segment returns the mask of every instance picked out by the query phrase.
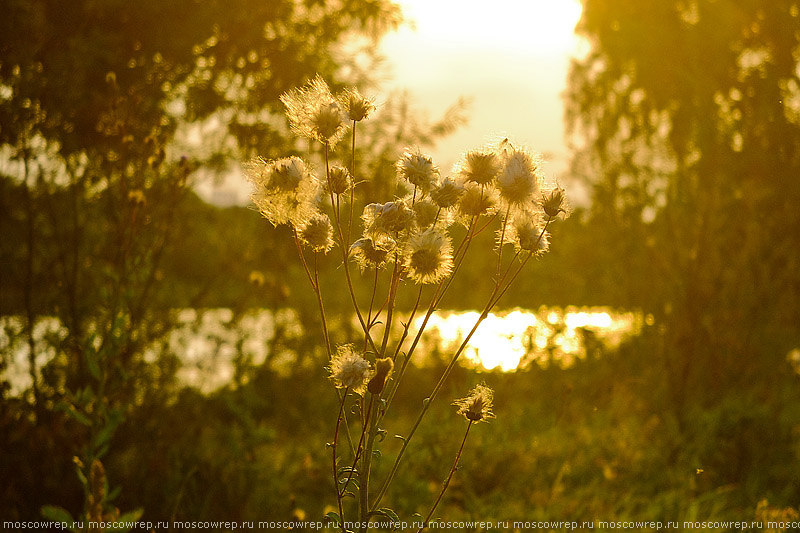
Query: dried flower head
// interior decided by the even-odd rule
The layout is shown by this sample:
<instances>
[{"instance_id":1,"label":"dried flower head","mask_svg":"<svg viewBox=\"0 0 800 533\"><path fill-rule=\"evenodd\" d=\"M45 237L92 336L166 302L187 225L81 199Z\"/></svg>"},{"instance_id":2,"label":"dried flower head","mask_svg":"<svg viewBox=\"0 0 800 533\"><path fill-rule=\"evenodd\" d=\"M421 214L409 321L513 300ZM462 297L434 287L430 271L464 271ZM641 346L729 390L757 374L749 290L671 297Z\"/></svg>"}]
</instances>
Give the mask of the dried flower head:
<instances>
[{"instance_id":1,"label":"dried flower head","mask_svg":"<svg viewBox=\"0 0 800 533\"><path fill-rule=\"evenodd\" d=\"M369 382L367 387L369 392L373 394L380 394L383 390L394 368L394 361L388 357L386 358L380 358L375 360L375 374Z\"/></svg>"},{"instance_id":2,"label":"dried flower head","mask_svg":"<svg viewBox=\"0 0 800 533\"><path fill-rule=\"evenodd\" d=\"M332 233L333 235L333 229L328 216L322 213L317 213L307 222L300 228L299 235L300 240L315 251L326 253L332 248L333 244Z\"/></svg>"},{"instance_id":3,"label":"dried flower head","mask_svg":"<svg viewBox=\"0 0 800 533\"><path fill-rule=\"evenodd\" d=\"M349 171L345 168L340 166L334 166L330 168L328 175L328 180L327 185L331 192L338 195L347 191L350 187L351 179Z\"/></svg>"},{"instance_id":4,"label":"dried flower head","mask_svg":"<svg viewBox=\"0 0 800 533\"><path fill-rule=\"evenodd\" d=\"M248 163L244 168L247 179L254 185L251 198L262 214L274 225L290 223L296 226L303 226L315 212L319 184L303 160L295 156L287 158L269 161L259 158Z\"/></svg>"},{"instance_id":5,"label":"dried flower head","mask_svg":"<svg viewBox=\"0 0 800 533\"><path fill-rule=\"evenodd\" d=\"M439 214L440 209L430 198L425 198L413 204L412 208L415 218L415 222L418 228L424 229L434 224Z\"/></svg>"},{"instance_id":6,"label":"dried flower head","mask_svg":"<svg viewBox=\"0 0 800 533\"><path fill-rule=\"evenodd\" d=\"M479 422L495 417L492 411L493 403L493 390L484 384L480 384L471 390L468 396L457 400L452 404L458 407L457 413L465 416L466 419L472 422Z\"/></svg>"},{"instance_id":7,"label":"dried flower head","mask_svg":"<svg viewBox=\"0 0 800 533\"><path fill-rule=\"evenodd\" d=\"M430 194L431 199L441 208L449 208L455 205L464 193L464 187L460 184L450 178L445 178L435 185Z\"/></svg>"},{"instance_id":8,"label":"dried flower head","mask_svg":"<svg viewBox=\"0 0 800 533\"><path fill-rule=\"evenodd\" d=\"M332 358L330 365L330 377L337 388L349 388L358 394L363 395L366 388L366 383L371 374L369 362L359 353L357 353L352 345L342 345L337 348L337 352Z\"/></svg>"},{"instance_id":9,"label":"dried flower head","mask_svg":"<svg viewBox=\"0 0 800 533\"><path fill-rule=\"evenodd\" d=\"M569 214L570 208L566 200L565 190L563 188L556 186L549 192L542 195L541 202L541 206L549 222L559 217L566 218Z\"/></svg>"},{"instance_id":10,"label":"dried flower head","mask_svg":"<svg viewBox=\"0 0 800 533\"><path fill-rule=\"evenodd\" d=\"M421 153L418 149L414 150L407 148L396 164L398 177L406 180L424 193L428 192L437 179L439 172L438 168L433 163L431 157Z\"/></svg>"},{"instance_id":11,"label":"dried flower head","mask_svg":"<svg viewBox=\"0 0 800 533\"><path fill-rule=\"evenodd\" d=\"M457 174L459 178L465 182L473 182L482 185L487 185L493 183L501 168L501 161L497 154L491 149L480 149L466 152L458 166Z\"/></svg>"},{"instance_id":12,"label":"dried flower head","mask_svg":"<svg viewBox=\"0 0 800 533\"><path fill-rule=\"evenodd\" d=\"M324 143L333 146L340 140L344 133L347 125L344 120L344 113L339 101L332 95L326 82L318 75L305 86L291 90L281 95L280 100L285 105L290 123L293 130L297 135Z\"/></svg>"},{"instance_id":13,"label":"dried flower head","mask_svg":"<svg viewBox=\"0 0 800 533\"><path fill-rule=\"evenodd\" d=\"M449 239L445 233L435 228L431 228L411 236L408 243L407 265L409 277L417 283L422 284L438 283L452 272L453 267L452 246Z\"/></svg>"},{"instance_id":14,"label":"dried flower head","mask_svg":"<svg viewBox=\"0 0 800 533\"><path fill-rule=\"evenodd\" d=\"M339 98L342 107L347 114L349 119L357 122L363 120L368 117L371 112L376 108L372 100L362 96L356 88L348 88L343 91Z\"/></svg>"},{"instance_id":15,"label":"dried flower head","mask_svg":"<svg viewBox=\"0 0 800 533\"><path fill-rule=\"evenodd\" d=\"M274 190L284 192L293 192L297 190L302 182L309 174L306 164L302 159L293 156L285 158L269 161L259 158L252 161L246 166L245 170L250 181L262 186L269 190Z\"/></svg>"},{"instance_id":16,"label":"dried flower head","mask_svg":"<svg viewBox=\"0 0 800 533\"><path fill-rule=\"evenodd\" d=\"M352 244L350 248L350 254L359 266L362 271L367 268L377 268L385 265L389 257L390 251L395 247L395 243L391 238L385 237L376 241L368 237L359 239Z\"/></svg>"},{"instance_id":17,"label":"dried flower head","mask_svg":"<svg viewBox=\"0 0 800 533\"><path fill-rule=\"evenodd\" d=\"M362 217L366 235L377 238L384 236L393 236L401 232L412 228L414 221L414 213L403 200L397 200L383 204L368 204L364 209Z\"/></svg>"},{"instance_id":18,"label":"dried flower head","mask_svg":"<svg viewBox=\"0 0 800 533\"><path fill-rule=\"evenodd\" d=\"M536 254L541 254L545 252L549 249L549 235L545 230L538 217L530 214L523 214L514 217L509 226L508 231L508 240L515 243L518 250L526 251Z\"/></svg>"},{"instance_id":19,"label":"dried flower head","mask_svg":"<svg viewBox=\"0 0 800 533\"><path fill-rule=\"evenodd\" d=\"M506 155L503 168L497 180L497 187L502 201L512 206L519 206L531 202L539 189L539 178L536 173L537 165L531 154L523 150L514 149L509 151Z\"/></svg>"},{"instance_id":20,"label":"dried flower head","mask_svg":"<svg viewBox=\"0 0 800 533\"><path fill-rule=\"evenodd\" d=\"M475 217L492 213L496 207L497 203L497 195L496 191L493 187L480 185L476 183L469 182L465 184L464 193L461 197L458 204L458 210L461 215L468 219Z\"/></svg>"}]
</instances>

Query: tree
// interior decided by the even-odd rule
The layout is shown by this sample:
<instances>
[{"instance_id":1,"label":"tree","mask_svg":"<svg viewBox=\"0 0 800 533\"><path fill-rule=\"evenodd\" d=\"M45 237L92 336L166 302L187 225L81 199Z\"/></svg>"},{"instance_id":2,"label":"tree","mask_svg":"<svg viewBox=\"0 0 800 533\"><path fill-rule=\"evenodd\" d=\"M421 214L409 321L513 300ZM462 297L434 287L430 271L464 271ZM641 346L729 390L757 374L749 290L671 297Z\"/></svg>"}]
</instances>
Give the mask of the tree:
<instances>
[{"instance_id":1,"label":"tree","mask_svg":"<svg viewBox=\"0 0 800 533\"><path fill-rule=\"evenodd\" d=\"M11 330L13 347L27 344L32 386L21 401L3 402L0 420L15 431L4 431L4 449L25 449L26 461L9 460L8 469L15 484L5 494L10 516L29 516L40 504L58 499L77 509L76 500L47 478L48 463L68 464L72 455L79 455L84 494L83 516L103 520L111 510L110 499L97 493L106 480L101 462L114 431L141 392L142 349L169 326L170 288L163 285L162 259L171 248L182 201L198 167L221 168L230 154L241 160L256 153L269 157L293 149L285 122L275 117L280 94L318 73L332 80L353 71L354 58L341 51L343 43L355 34L374 39L399 21L398 8L386 0L227 2L170 1L4 1L0 32L0 173L3 235L0 314L24 315L22 329ZM57 316L64 328L51 342L57 354L43 369L37 367L37 356L43 349L34 329L42 315ZM196 148L188 142L200 126L215 128L216 135ZM37 475L13 475L25 462L42 469ZM42 443L33 450L14 447L28 440ZM13 426L22 417L27 423Z\"/></svg>"},{"instance_id":2,"label":"tree","mask_svg":"<svg viewBox=\"0 0 800 533\"><path fill-rule=\"evenodd\" d=\"M751 400L780 402L774 395L775 385L791 373L784 357L800 338L800 306L797 298L800 288L800 213L796 207L800 194L800 5L796 0L757 1L659 0L644 3L625 0L586 0L578 31L589 40L592 49L584 59L574 62L570 74L568 119L580 147L575 168L592 182L594 194L590 224L597 233L595 259L609 265L606 278L597 280L616 304L638 307L653 314L663 336L652 363L665 371L664 388L684 433L693 409L725 405L724 399L738 398L738 406ZM729 476L738 482L742 465L755 469L752 456L728 467ZM735 412L731 424L746 423L743 412ZM721 460L719 450L708 453Z\"/></svg>"}]
</instances>

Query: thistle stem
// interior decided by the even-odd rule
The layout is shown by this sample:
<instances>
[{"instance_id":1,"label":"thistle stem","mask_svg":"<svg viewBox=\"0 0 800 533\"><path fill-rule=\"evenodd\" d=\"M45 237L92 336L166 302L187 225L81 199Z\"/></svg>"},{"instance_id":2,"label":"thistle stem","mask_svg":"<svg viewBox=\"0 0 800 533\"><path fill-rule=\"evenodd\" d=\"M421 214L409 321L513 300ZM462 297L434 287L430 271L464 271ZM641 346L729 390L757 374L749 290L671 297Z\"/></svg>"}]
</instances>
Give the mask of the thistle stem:
<instances>
[{"instance_id":1,"label":"thistle stem","mask_svg":"<svg viewBox=\"0 0 800 533\"><path fill-rule=\"evenodd\" d=\"M318 273L316 261L316 251L315 254L314 271L313 276L305 258L297 233L296 228L292 225L292 231L294 239L302 264L314 292L317 298L325 343L326 350L329 360L332 355L328 330L322 295L318 280Z\"/></svg>"},{"instance_id":2,"label":"thistle stem","mask_svg":"<svg viewBox=\"0 0 800 533\"><path fill-rule=\"evenodd\" d=\"M323 143L324 147L324 154L326 170L326 178L330 194L333 213L334 213L334 223L343 259L344 269L352 304L367 341L372 347L377 352L374 342L370 335L368 325L365 323L356 298L349 269L349 263L348 259L349 253L349 240L345 241L341 226L340 220L334 203L332 190L330 186L329 163L329 148L328 143Z\"/></svg>"},{"instance_id":3,"label":"thistle stem","mask_svg":"<svg viewBox=\"0 0 800 533\"><path fill-rule=\"evenodd\" d=\"M361 533L366 532L368 525L370 513L369 500L369 486L371 463L373 448L377 430L378 409L376 407L370 414L368 418L369 427L367 437L367 443L362 458L362 469L360 473L359 498L360 496L360 513L359 520L361 524L359 531ZM371 402L375 400L376 395L372 394Z\"/></svg>"},{"instance_id":4,"label":"thistle stem","mask_svg":"<svg viewBox=\"0 0 800 533\"><path fill-rule=\"evenodd\" d=\"M470 429L474 423L470 419L467 428L459 449L457 453L452 467L446 480L444 481L443 486L439 494L427 516L423 522L423 526L417 531L420 533L427 528L430 519L441 500L448 487L453 476L457 469L458 463L463 452Z\"/></svg>"},{"instance_id":5,"label":"thistle stem","mask_svg":"<svg viewBox=\"0 0 800 533\"><path fill-rule=\"evenodd\" d=\"M355 468L358 461L362 455L363 448L362 447L365 438L367 427L367 421L370 417L374 399L372 396L368 405L364 420L362 425L362 429L358 444L355 451L353 461L348 477L343 485L340 493L343 497L351 479L352 479Z\"/></svg>"},{"instance_id":6,"label":"thistle stem","mask_svg":"<svg viewBox=\"0 0 800 533\"><path fill-rule=\"evenodd\" d=\"M356 127L357 121L353 120L352 137L351 166L350 172L351 180L349 213L347 233L347 242L351 242L352 227L354 207L354 193L356 181L355 178L355 168L356 154L355 150L356 146Z\"/></svg>"},{"instance_id":7,"label":"thistle stem","mask_svg":"<svg viewBox=\"0 0 800 533\"><path fill-rule=\"evenodd\" d=\"M343 418L344 405L350 387L346 387L343 393L334 433L334 438L331 446L332 450L332 464L334 483L334 487L337 497L337 502L340 520L342 524L342 533L346 533L346 529L344 527L344 521L342 501L342 496L339 492L338 485L337 456L337 446L340 426Z\"/></svg>"},{"instance_id":8,"label":"thistle stem","mask_svg":"<svg viewBox=\"0 0 800 533\"><path fill-rule=\"evenodd\" d=\"M398 265L399 257L397 253L395 253L394 267L390 284L390 290L387 309L386 321L384 329L384 333L380 353L379 351L380 357L384 357L393 322L393 315L400 278L400 273Z\"/></svg>"},{"instance_id":9,"label":"thistle stem","mask_svg":"<svg viewBox=\"0 0 800 533\"><path fill-rule=\"evenodd\" d=\"M403 332L392 357L393 360L396 360L401 348L403 343L407 337L410 326L413 320L418 309L422 294L423 286L420 286L417 298L414 306L404 326Z\"/></svg>"},{"instance_id":10,"label":"thistle stem","mask_svg":"<svg viewBox=\"0 0 800 533\"><path fill-rule=\"evenodd\" d=\"M498 257L496 272L496 278L499 279L502 259L502 255L504 243L505 235L511 206L510 203L507 207L502 226L500 239L498 243L498 249L497 253Z\"/></svg>"},{"instance_id":11,"label":"thistle stem","mask_svg":"<svg viewBox=\"0 0 800 533\"><path fill-rule=\"evenodd\" d=\"M473 236L473 232L477 221L477 217L473 217L467 233L459 245L455 252L456 262L452 274L438 285L429 305L420 327L416 334L408 351L395 381L395 385L392 389L387 401L387 405L384 412L388 412L395 395L413 354L422 336L430 318L450 285L452 280L462 263L466 255ZM463 253L459 254L463 249Z\"/></svg>"},{"instance_id":12,"label":"thistle stem","mask_svg":"<svg viewBox=\"0 0 800 533\"><path fill-rule=\"evenodd\" d=\"M292 231L296 247L305 271L314 292L317 298L323 328L323 334L325 342L326 351L329 359L331 359L332 355L322 295L318 282L318 277L316 271L316 263L315 266L315 273L313 276L305 259L296 230L292 225ZM349 445L354 454L352 439L346 417L345 419L346 434ZM342 402L343 400L339 395L338 389L336 389L337 399Z\"/></svg>"},{"instance_id":13,"label":"thistle stem","mask_svg":"<svg viewBox=\"0 0 800 533\"><path fill-rule=\"evenodd\" d=\"M377 508L397 472L401 460L412 438L435 398L441 390L446 380L481 323L487 318L489 313L512 284L532 255L530 253L522 262L512 276L508 279L510 268L504 273L503 277L497 280L493 291L479 317L451 359L431 393L424 403L422 408L409 434L404 440L392 467L376 497L372 509ZM539 242L543 236L547 226L540 233Z\"/></svg>"},{"instance_id":14,"label":"thistle stem","mask_svg":"<svg viewBox=\"0 0 800 533\"><path fill-rule=\"evenodd\" d=\"M373 287L367 317L367 327L371 329L372 325L372 312L375 298L377 291L378 280L379 276L378 268L376 265L374 269L375 273ZM367 346L367 341L365 336L365 345L364 349L366 350Z\"/></svg>"}]
</instances>

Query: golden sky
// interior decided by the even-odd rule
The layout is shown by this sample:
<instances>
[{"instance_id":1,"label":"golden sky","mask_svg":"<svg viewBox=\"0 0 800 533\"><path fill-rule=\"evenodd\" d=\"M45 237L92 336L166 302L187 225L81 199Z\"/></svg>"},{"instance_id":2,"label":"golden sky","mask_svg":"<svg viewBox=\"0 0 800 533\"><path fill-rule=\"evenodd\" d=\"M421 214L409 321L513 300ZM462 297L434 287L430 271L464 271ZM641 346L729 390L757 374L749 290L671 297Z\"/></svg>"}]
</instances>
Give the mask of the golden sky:
<instances>
[{"instance_id":1,"label":"golden sky","mask_svg":"<svg viewBox=\"0 0 800 533\"><path fill-rule=\"evenodd\" d=\"M448 175L453 164L464 151L506 137L545 156L544 170L548 179L556 178L568 189L572 203L581 203L585 195L580 184L571 181L567 171L568 155L564 135L562 94L565 88L570 56L580 56L585 46L572 33L581 13L580 0L394 0L402 6L407 23L382 38L380 49L388 63L380 89L381 95L396 89L408 91L413 109L421 111L433 119L438 118L461 96L470 98L469 123L439 143L431 154L444 175ZM238 173L222 183L204 183L198 190L203 197L220 204L248 203L249 187Z\"/></svg>"},{"instance_id":2,"label":"golden sky","mask_svg":"<svg viewBox=\"0 0 800 533\"><path fill-rule=\"evenodd\" d=\"M470 122L457 133L441 142L433 152L435 160L445 174L461 152L491 140L507 136L518 143L544 154L549 162L545 169L550 178L554 173L560 179L566 173L567 155L564 138L562 93L565 89L569 58L580 53L581 46L573 31L581 12L580 0L397 0L410 23L383 38L382 50L389 62L391 79L384 84L387 89L407 89L415 108L422 109L432 118L438 117L461 96L471 97Z\"/></svg>"}]
</instances>

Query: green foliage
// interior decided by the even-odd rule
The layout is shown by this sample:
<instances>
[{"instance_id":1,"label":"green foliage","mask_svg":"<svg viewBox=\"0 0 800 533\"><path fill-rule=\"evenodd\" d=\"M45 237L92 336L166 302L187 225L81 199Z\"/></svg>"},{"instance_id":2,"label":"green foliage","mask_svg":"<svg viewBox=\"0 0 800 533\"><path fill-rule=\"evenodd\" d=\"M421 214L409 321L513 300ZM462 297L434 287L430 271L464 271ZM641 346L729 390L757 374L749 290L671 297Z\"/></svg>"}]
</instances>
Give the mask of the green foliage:
<instances>
[{"instance_id":1,"label":"green foliage","mask_svg":"<svg viewBox=\"0 0 800 533\"><path fill-rule=\"evenodd\" d=\"M350 0L335 5L317 2L113 2L6 1L0 29L0 228L3 232L0 313L23 321L9 345L27 348L31 386L20 399L6 401L7 383L2 384L4 449L14 450L28 438L42 438L42 445L26 454L35 467L8 460L10 480L3 516L33 518L43 503L59 502L75 516L120 519L104 468L117 428L153 388L147 380L157 374L161 385L170 385L170 361L145 361L145 348L170 330L174 305L203 305L211 292L217 301L245 305L223 274L232 271L242 281L240 253L256 253L252 246L238 249L220 233L216 243L189 228L203 213L211 224L220 212L207 208L187 191L201 166L213 172L225 167L228 157L293 149L284 121L270 118L280 106L278 95L316 73L332 76L345 61L331 53L344 37L357 33L375 38L399 21L397 7L384 0ZM264 283L270 296L262 302L279 304L288 292L279 271ZM54 316L61 328L50 339L39 339L35 331L43 316ZM216 127L219 142L192 143L197 127ZM81 491L64 481L69 478L53 464L68 465L74 460ZM208 270L197 269L197 256L207 256L207 246L218 247ZM259 233L240 218L238 227L252 236ZM51 475L31 475L37 467L50 468ZM162 400L170 395L166 388L157 392ZM185 237L189 247L174 246ZM37 466L34 458L48 458Z\"/></svg>"},{"instance_id":2,"label":"green foliage","mask_svg":"<svg viewBox=\"0 0 800 533\"><path fill-rule=\"evenodd\" d=\"M797 203L800 199L800 116L796 113L800 89L797 79L800 8L795 0L770 2L660 1L638 4L625 1L586 0L578 29L593 45L587 57L572 64L568 94L568 122L583 148L577 155L574 168L592 185L593 205L586 217L587 236L594 244L585 247L585 263L599 265L591 285L611 303L652 313L658 328L646 339L653 369L637 369L661 376L649 400L672 434L668 456L699 468L692 487L699 493L687 510L683 492L674 493L674 505L693 517L751 507L764 491L780 493L783 502L796 498L798 488L774 467L791 463L797 449L785 432L796 425L796 413L779 391L793 380L785 355L800 342L800 309L796 296L800 281L800 236ZM761 436L775 431L776 439L767 444Z\"/></svg>"},{"instance_id":3,"label":"green foliage","mask_svg":"<svg viewBox=\"0 0 800 533\"><path fill-rule=\"evenodd\" d=\"M761 398L789 350L800 341L800 307L795 296L800 282L800 233L786 229L800 227L796 205L800 197L800 119L796 110L800 91L797 54L789 53L800 45L798 4L792 0L770 2L679 2L663 0L645 5L587 0L579 29L594 45L586 59L574 63L570 77L568 118L575 134L587 140L575 167L591 180L594 201L588 221L596 244L587 250L588 260L603 267L596 287L616 304L646 309L665 328L661 346L666 380L675 397L675 408L684 422L695 404L701 407L717 404L745 385Z\"/></svg>"}]
</instances>

